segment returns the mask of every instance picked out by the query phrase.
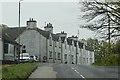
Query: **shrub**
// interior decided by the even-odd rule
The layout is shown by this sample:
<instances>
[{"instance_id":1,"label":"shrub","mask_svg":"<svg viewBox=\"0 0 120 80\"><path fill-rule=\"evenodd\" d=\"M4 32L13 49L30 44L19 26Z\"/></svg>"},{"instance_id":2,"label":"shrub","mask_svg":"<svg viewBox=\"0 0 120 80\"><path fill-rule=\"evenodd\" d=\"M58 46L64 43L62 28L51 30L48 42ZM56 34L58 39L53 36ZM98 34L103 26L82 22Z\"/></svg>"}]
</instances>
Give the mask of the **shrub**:
<instances>
[{"instance_id":1,"label":"shrub","mask_svg":"<svg viewBox=\"0 0 120 80\"><path fill-rule=\"evenodd\" d=\"M93 65L106 66L120 66L120 54L110 54L108 57L100 61L94 63Z\"/></svg>"}]
</instances>

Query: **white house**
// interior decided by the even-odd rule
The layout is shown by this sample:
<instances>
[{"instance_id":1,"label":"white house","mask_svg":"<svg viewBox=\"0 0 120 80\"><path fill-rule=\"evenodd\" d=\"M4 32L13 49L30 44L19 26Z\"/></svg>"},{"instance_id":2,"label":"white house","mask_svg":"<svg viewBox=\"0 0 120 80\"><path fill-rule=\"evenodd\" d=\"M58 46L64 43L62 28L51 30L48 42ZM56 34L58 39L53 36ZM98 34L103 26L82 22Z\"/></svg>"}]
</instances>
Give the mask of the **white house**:
<instances>
[{"instance_id":1,"label":"white house","mask_svg":"<svg viewBox=\"0 0 120 80\"><path fill-rule=\"evenodd\" d=\"M17 42L21 41L20 42L21 46L22 44L21 50L21 54L23 45L26 49L26 52L30 53L31 57L32 55L36 56L39 61L46 61L50 63L58 63L79 64L86 64L90 65L90 64L94 63L94 52L89 48L85 42L85 40L83 41L79 41L77 36L67 37L67 32L66 34L63 30L61 33L54 34L53 31L53 25L50 23L47 24L44 28L44 30L39 29L37 26L37 21L32 18L30 18L27 22L27 23L26 27L20 27L7 28L5 29L6 35L10 37L13 40ZM14 45L10 45L9 47L9 51L11 54L14 53L14 57L15 57L19 54L15 53L14 52ZM2 42L0 42L0 46L2 46ZM1 48L1 52L3 50L5 50ZM10 61L11 59L15 60L11 57Z\"/></svg>"},{"instance_id":2,"label":"white house","mask_svg":"<svg viewBox=\"0 0 120 80\"><path fill-rule=\"evenodd\" d=\"M11 61L12 62L16 60L16 57L15 56L19 51L21 45L19 44L15 41L7 34L8 30L7 29L9 28L1 28L0 35L0 60L4 61L3 62L3 63L7 61Z\"/></svg>"}]
</instances>

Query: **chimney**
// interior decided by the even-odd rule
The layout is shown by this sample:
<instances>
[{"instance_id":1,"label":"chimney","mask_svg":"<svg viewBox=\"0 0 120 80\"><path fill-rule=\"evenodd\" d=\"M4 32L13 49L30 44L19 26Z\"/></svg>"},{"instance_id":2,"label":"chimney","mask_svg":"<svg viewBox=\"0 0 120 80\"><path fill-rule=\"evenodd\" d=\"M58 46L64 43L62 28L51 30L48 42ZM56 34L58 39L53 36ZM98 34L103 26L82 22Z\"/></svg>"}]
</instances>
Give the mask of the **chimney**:
<instances>
[{"instance_id":1,"label":"chimney","mask_svg":"<svg viewBox=\"0 0 120 80\"><path fill-rule=\"evenodd\" d=\"M32 29L37 27L37 21L32 18L30 18L27 22L27 28L31 28Z\"/></svg>"}]
</instances>

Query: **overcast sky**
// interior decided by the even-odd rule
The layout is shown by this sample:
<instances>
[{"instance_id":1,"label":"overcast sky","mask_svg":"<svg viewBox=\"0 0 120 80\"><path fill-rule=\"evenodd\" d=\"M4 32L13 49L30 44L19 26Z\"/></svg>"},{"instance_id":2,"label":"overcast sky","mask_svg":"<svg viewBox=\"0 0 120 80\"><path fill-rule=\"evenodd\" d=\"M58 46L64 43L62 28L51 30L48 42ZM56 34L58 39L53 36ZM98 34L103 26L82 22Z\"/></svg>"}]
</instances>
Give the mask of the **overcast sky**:
<instances>
[{"instance_id":1,"label":"overcast sky","mask_svg":"<svg viewBox=\"0 0 120 80\"><path fill-rule=\"evenodd\" d=\"M50 2L52 0L46 0L43 2L32 0L25 0L21 2L21 26L26 26L26 21L30 18L32 17L33 18L36 20L37 20L37 27L44 29L43 27L45 26L45 22L48 23L52 23L54 28L54 33L60 32L63 31L67 32L68 36L68 37L73 35L77 35L79 29L79 39L85 38L86 39L90 37L94 37L94 33L86 29L81 29L78 27L82 24L84 24L84 22L79 19L78 20L80 13L81 15L80 9L80 5L78 4L78 0L68 0L70 1L66 0L59 2L53 0ZM18 0L10 0L14 2L9 2L6 0L3 1L5 2L2 2L2 6L0 10L0 17L2 17L2 22L0 23L8 25L10 27L17 27L18 25ZM1 4L0 5L1 6Z\"/></svg>"}]
</instances>

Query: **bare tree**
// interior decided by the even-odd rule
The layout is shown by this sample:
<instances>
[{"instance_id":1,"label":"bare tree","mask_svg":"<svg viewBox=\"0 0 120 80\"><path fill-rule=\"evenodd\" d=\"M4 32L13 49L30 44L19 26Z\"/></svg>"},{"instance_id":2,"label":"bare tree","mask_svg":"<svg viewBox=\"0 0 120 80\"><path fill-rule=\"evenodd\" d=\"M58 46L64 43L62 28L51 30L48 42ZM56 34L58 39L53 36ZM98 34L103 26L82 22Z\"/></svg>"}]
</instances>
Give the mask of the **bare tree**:
<instances>
[{"instance_id":1,"label":"bare tree","mask_svg":"<svg viewBox=\"0 0 120 80\"><path fill-rule=\"evenodd\" d=\"M104 38L110 40L112 38L116 37L120 37L120 1L116 1L115 3L115 1L107 2L103 1L105 2L98 0L100 1L96 0L86 0L82 2L82 4L83 8L80 10L86 13L82 15L82 18L86 20L87 22L87 24L83 25L82 28L87 28L93 31L96 31L104 35L105 36L101 36Z\"/></svg>"}]
</instances>

